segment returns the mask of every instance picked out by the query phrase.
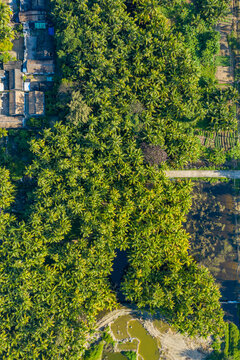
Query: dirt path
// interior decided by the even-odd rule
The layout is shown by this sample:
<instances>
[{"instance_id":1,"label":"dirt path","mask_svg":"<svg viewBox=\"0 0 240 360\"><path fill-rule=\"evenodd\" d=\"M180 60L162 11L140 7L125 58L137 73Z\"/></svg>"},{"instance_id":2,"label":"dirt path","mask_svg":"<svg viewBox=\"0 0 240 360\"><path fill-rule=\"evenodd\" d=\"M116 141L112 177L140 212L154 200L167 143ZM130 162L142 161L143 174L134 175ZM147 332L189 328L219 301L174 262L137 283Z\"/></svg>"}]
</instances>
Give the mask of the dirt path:
<instances>
[{"instance_id":1,"label":"dirt path","mask_svg":"<svg viewBox=\"0 0 240 360\"><path fill-rule=\"evenodd\" d=\"M233 3L231 4L229 13L225 20L218 24L216 29L220 34L220 51L219 56L229 57L230 61L230 65L228 66L218 66L216 70L216 79L218 80L219 84L229 84L233 85L234 83L234 58L230 47L228 41L228 36L230 36L233 29L233 25L234 23L233 19L234 15L234 8Z\"/></svg>"},{"instance_id":2,"label":"dirt path","mask_svg":"<svg viewBox=\"0 0 240 360\"><path fill-rule=\"evenodd\" d=\"M96 329L96 330L100 330L105 327L107 326L112 322L118 318L118 317L130 314L130 315L136 313L136 311L129 308L125 308L121 309L115 310L104 316L101 320L97 322Z\"/></svg>"}]
</instances>

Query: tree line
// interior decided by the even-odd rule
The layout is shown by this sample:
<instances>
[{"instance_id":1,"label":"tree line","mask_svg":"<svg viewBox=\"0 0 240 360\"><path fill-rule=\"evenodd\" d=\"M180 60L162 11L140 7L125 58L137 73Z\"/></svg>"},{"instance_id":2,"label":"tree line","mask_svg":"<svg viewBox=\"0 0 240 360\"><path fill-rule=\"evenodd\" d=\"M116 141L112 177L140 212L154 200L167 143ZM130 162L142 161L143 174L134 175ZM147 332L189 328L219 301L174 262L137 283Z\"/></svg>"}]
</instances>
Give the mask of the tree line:
<instances>
[{"instance_id":1,"label":"tree line","mask_svg":"<svg viewBox=\"0 0 240 360\"><path fill-rule=\"evenodd\" d=\"M9 61L11 57L9 54L9 51L12 50L13 44L12 45L12 41L14 38L14 31L11 25L10 26L11 11L9 5L5 3L1 0L0 3L0 63Z\"/></svg>"}]
</instances>

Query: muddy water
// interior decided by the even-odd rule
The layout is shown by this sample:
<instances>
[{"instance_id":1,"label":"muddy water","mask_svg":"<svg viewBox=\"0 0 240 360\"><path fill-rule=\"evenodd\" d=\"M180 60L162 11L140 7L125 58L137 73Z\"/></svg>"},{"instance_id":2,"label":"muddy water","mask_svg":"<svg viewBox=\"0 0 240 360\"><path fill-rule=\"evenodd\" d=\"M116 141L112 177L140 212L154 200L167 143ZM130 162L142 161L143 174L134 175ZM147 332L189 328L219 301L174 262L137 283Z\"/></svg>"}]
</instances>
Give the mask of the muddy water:
<instances>
[{"instance_id":1,"label":"muddy water","mask_svg":"<svg viewBox=\"0 0 240 360\"><path fill-rule=\"evenodd\" d=\"M240 301L240 278L238 272L238 255L236 227L235 221L237 216L234 201L234 186L233 182L215 184L205 183L201 183L197 185L194 192L193 209L190 211L187 222L187 230L192 236L192 253L198 262L208 267L221 287L222 299L223 303L222 306L226 314L226 318L234 322L239 325L239 321L237 311L237 304L224 302L231 301Z\"/></svg>"},{"instance_id":2,"label":"muddy water","mask_svg":"<svg viewBox=\"0 0 240 360\"><path fill-rule=\"evenodd\" d=\"M133 338L137 338L139 340L139 344L138 353L140 357L138 355L138 359L142 358L144 360L158 360L159 358L159 353L156 339L150 336L146 330L141 323L137 320L131 320L128 324L128 331L129 335Z\"/></svg>"},{"instance_id":3,"label":"muddy water","mask_svg":"<svg viewBox=\"0 0 240 360\"><path fill-rule=\"evenodd\" d=\"M128 360L127 357L126 358L123 354L119 353L107 353L109 354L105 354L104 359L105 360Z\"/></svg>"}]
</instances>

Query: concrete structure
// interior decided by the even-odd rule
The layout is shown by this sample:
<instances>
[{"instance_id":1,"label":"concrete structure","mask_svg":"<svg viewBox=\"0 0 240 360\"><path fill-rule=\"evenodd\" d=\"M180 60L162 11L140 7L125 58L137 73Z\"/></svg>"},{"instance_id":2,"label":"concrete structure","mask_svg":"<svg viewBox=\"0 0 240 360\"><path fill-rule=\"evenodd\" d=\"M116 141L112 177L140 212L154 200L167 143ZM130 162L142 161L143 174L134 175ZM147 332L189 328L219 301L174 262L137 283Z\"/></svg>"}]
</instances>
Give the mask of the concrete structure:
<instances>
[{"instance_id":1,"label":"concrete structure","mask_svg":"<svg viewBox=\"0 0 240 360\"><path fill-rule=\"evenodd\" d=\"M168 170L170 171L165 171L165 175L170 178L223 178L236 179L240 179L240 170Z\"/></svg>"}]
</instances>

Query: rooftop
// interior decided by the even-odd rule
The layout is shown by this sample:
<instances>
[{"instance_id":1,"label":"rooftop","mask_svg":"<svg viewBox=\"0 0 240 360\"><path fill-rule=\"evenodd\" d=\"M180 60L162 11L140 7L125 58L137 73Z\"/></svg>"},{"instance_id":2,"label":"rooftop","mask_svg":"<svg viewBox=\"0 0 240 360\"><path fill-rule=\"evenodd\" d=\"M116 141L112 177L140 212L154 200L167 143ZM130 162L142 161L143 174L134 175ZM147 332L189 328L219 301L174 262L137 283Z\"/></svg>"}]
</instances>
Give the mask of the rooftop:
<instances>
[{"instance_id":1,"label":"rooftop","mask_svg":"<svg viewBox=\"0 0 240 360\"><path fill-rule=\"evenodd\" d=\"M25 95L24 91L14 90L13 90L9 92L9 114L12 115L24 115L25 109Z\"/></svg>"},{"instance_id":2,"label":"rooftop","mask_svg":"<svg viewBox=\"0 0 240 360\"><path fill-rule=\"evenodd\" d=\"M23 90L23 85L22 74L21 70L17 69L13 69L9 71L9 90L13 90L14 89L19 90Z\"/></svg>"},{"instance_id":3,"label":"rooftop","mask_svg":"<svg viewBox=\"0 0 240 360\"><path fill-rule=\"evenodd\" d=\"M22 66L22 61L9 61L8 63L4 63L3 65L3 69L7 71L14 69L18 69L21 70Z\"/></svg>"},{"instance_id":4,"label":"rooftop","mask_svg":"<svg viewBox=\"0 0 240 360\"><path fill-rule=\"evenodd\" d=\"M15 128L22 127L23 125L24 117L22 116L10 116L0 115L0 128Z\"/></svg>"},{"instance_id":5,"label":"rooftop","mask_svg":"<svg viewBox=\"0 0 240 360\"><path fill-rule=\"evenodd\" d=\"M38 91L30 91L28 95L28 111L29 115L44 115L44 92Z\"/></svg>"},{"instance_id":6,"label":"rooftop","mask_svg":"<svg viewBox=\"0 0 240 360\"><path fill-rule=\"evenodd\" d=\"M54 61L52 60L27 60L27 67L26 72L29 74L53 74L54 72Z\"/></svg>"},{"instance_id":7,"label":"rooftop","mask_svg":"<svg viewBox=\"0 0 240 360\"><path fill-rule=\"evenodd\" d=\"M24 12L20 12L19 15L19 20L21 23L26 22L30 22L30 21L34 22L39 21L44 21L46 18L46 13L45 11L35 10L31 10Z\"/></svg>"},{"instance_id":8,"label":"rooftop","mask_svg":"<svg viewBox=\"0 0 240 360\"><path fill-rule=\"evenodd\" d=\"M45 0L20 0L20 8L22 12L32 10L44 10L46 9L47 1Z\"/></svg>"},{"instance_id":9,"label":"rooftop","mask_svg":"<svg viewBox=\"0 0 240 360\"><path fill-rule=\"evenodd\" d=\"M34 22L29 24L29 28L25 36L26 40L26 44L25 57L26 59L35 60L39 60L52 59L54 50L53 36L50 36L49 33L47 24L44 22Z\"/></svg>"}]
</instances>

